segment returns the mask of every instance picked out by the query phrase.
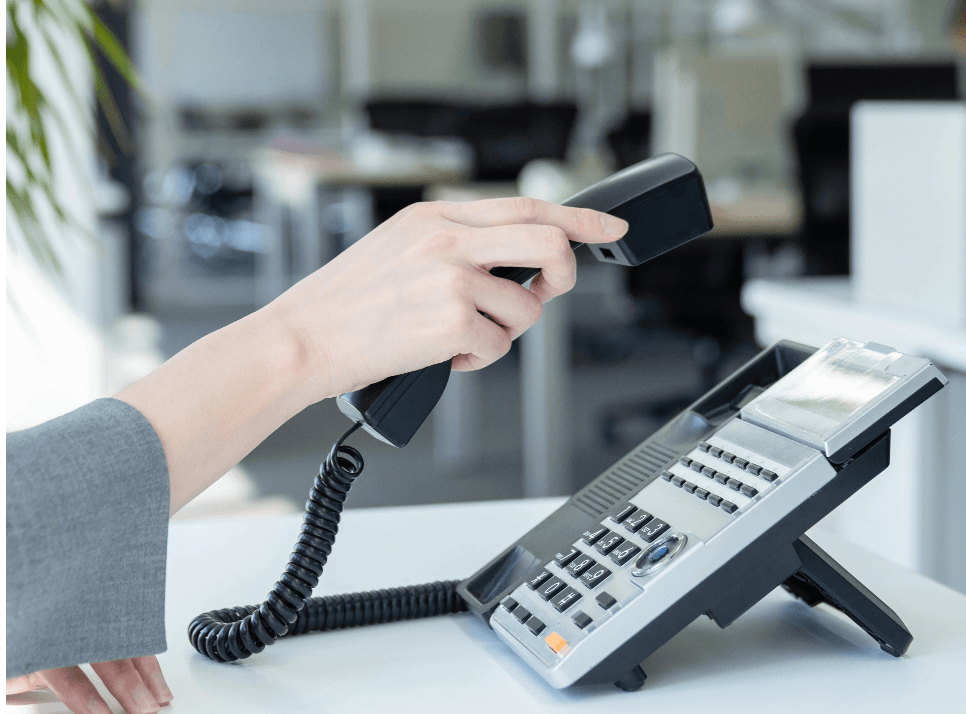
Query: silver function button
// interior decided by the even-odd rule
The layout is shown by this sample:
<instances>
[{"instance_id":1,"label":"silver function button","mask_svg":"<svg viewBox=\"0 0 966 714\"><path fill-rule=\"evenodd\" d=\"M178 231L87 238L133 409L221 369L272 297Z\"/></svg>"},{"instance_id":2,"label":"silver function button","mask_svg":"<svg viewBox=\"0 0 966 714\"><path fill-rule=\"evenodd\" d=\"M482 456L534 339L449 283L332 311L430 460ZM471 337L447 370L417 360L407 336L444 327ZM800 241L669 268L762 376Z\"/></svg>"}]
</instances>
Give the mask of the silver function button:
<instances>
[{"instance_id":1,"label":"silver function button","mask_svg":"<svg viewBox=\"0 0 966 714\"><path fill-rule=\"evenodd\" d=\"M687 542L687 536L680 533L671 533L646 549L637 560L631 575L639 577L652 574L667 565L685 546Z\"/></svg>"}]
</instances>

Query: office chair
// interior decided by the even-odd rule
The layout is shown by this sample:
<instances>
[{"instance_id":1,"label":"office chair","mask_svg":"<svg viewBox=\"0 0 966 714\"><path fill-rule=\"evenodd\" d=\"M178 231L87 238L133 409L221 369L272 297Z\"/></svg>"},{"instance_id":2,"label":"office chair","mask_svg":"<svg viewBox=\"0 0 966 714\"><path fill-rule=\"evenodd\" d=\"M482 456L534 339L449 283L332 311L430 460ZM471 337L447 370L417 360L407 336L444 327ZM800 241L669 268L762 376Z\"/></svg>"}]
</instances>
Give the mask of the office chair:
<instances>
[{"instance_id":1,"label":"office chair","mask_svg":"<svg viewBox=\"0 0 966 714\"><path fill-rule=\"evenodd\" d=\"M571 102L541 103L526 101L512 104L500 104L476 107L466 117L458 134L473 147L475 160L474 179L480 181L515 181L526 164L535 159L551 159L564 161L577 118L577 105Z\"/></svg>"}]
</instances>

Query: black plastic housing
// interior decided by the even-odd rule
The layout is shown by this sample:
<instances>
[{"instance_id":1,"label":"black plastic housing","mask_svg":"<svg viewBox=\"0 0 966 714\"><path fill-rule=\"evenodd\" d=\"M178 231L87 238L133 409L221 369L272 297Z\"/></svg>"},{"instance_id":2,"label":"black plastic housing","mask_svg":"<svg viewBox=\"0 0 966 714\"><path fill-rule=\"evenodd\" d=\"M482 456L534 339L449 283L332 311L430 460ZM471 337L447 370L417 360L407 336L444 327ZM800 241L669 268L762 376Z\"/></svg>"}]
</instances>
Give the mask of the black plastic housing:
<instances>
[{"instance_id":1,"label":"black plastic housing","mask_svg":"<svg viewBox=\"0 0 966 714\"><path fill-rule=\"evenodd\" d=\"M629 222L630 228L623 238L612 243L589 246L599 260L627 266L638 265L706 233L714 227L701 174L693 163L676 154L665 154L637 164L615 174L580 192L562 204L566 206L589 208L619 216ZM336 400L340 410L354 421L362 423L363 429L382 441L397 447L405 447L439 401L447 383L450 363L446 362L416 372L391 377L357 391L343 394ZM523 284L539 273L538 269L526 267L498 267L489 271L495 276ZM574 251L584 244L571 242Z\"/></svg>"}]
</instances>

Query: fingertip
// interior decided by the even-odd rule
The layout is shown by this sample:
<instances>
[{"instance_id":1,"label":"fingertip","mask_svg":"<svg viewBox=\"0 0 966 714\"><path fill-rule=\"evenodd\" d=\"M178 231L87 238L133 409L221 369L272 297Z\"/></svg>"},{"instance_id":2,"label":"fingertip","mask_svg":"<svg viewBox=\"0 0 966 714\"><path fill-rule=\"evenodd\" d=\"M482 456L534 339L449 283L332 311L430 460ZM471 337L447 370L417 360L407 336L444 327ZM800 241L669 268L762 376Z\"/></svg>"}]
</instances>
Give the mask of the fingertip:
<instances>
[{"instance_id":1,"label":"fingertip","mask_svg":"<svg viewBox=\"0 0 966 714\"><path fill-rule=\"evenodd\" d=\"M614 238L620 238L624 236L630 228L628 222L615 216L605 213L599 213L600 219L604 235Z\"/></svg>"}]
</instances>

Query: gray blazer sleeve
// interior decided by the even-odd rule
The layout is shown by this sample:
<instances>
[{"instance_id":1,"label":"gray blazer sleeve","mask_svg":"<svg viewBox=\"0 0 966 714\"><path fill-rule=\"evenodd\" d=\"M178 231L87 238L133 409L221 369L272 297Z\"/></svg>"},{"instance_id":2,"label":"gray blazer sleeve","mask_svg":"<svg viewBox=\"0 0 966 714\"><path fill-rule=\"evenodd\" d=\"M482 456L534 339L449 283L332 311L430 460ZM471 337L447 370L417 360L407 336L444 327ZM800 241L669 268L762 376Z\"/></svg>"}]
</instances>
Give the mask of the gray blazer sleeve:
<instances>
[{"instance_id":1,"label":"gray blazer sleeve","mask_svg":"<svg viewBox=\"0 0 966 714\"><path fill-rule=\"evenodd\" d=\"M153 654L165 651L164 598L169 492L167 466L160 440L149 422L134 408L120 400L102 399L37 427L7 435L7 535L6 678L44 669Z\"/></svg>"}]
</instances>

